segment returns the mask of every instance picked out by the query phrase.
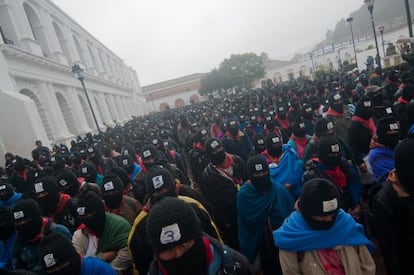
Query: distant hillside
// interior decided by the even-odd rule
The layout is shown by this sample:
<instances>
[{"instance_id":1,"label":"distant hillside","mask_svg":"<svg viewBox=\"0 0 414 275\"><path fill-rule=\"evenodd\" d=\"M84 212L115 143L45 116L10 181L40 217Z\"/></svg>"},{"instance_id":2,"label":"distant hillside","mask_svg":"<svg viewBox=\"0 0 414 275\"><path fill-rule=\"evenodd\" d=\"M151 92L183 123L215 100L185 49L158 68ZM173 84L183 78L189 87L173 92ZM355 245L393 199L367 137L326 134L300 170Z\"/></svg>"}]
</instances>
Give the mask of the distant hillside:
<instances>
[{"instance_id":1,"label":"distant hillside","mask_svg":"<svg viewBox=\"0 0 414 275\"><path fill-rule=\"evenodd\" d=\"M374 5L374 15L375 25L378 26L382 25L385 27L385 31L399 28L406 25L406 16L404 0L375 0ZM353 17L352 28L353 26L354 37L363 36L372 34L372 27L369 12L366 5L365 4L348 16ZM346 22L346 18L342 18L336 25L334 30L328 30L326 34L326 39L315 47L319 47L325 45L329 45L333 43L339 43L350 39L351 37L349 24ZM411 15L414 16L414 0L410 0L410 5Z\"/></svg>"}]
</instances>

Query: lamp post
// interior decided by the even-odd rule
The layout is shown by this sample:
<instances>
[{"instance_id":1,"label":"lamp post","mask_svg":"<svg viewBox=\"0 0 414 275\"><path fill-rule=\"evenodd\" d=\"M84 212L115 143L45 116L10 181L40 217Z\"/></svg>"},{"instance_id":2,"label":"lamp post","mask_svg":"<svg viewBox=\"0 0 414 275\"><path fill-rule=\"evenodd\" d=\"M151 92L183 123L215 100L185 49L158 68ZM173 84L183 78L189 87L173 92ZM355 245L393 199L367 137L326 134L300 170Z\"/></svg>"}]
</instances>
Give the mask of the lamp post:
<instances>
[{"instance_id":1,"label":"lamp post","mask_svg":"<svg viewBox=\"0 0 414 275\"><path fill-rule=\"evenodd\" d=\"M72 74L80 81L87 99L91 112L93 116L94 121L96 125L96 127L99 133L101 133L101 131L96 118L95 113L90 101L87 90L84 83L84 70L78 65L80 64L74 64L72 67Z\"/></svg>"},{"instance_id":2,"label":"lamp post","mask_svg":"<svg viewBox=\"0 0 414 275\"><path fill-rule=\"evenodd\" d=\"M385 53L385 49L383 35L385 27L381 25L382 26L379 26L377 27L380 32L381 36L382 46L383 50L383 54L384 58L386 54Z\"/></svg>"},{"instance_id":3,"label":"lamp post","mask_svg":"<svg viewBox=\"0 0 414 275\"><path fill-rule=\"evenodd\" d=\"M353 48L354 52L355 60L356 67L358 68L357 54L355 44L354 38L352 25L353 17L350 17L345 20L349 23L351 33Z\"/></svg>"},{"instance_id":4,"label":"lamp post","mask_svg":"<svg viewBox=\"0 0 414 275\"><path fill-rule=\"evenodd\" d=\"M374 4L374 0L364 0L364 3L366 3L370 14L372 26L376 48L376 52L377 52L376 56L375 60L376 58L377 67L378 65L380 72L381 70L381 62L379 52L378 43L376 33L374 20L373 13Z\"/></svg>"}]
</instances>

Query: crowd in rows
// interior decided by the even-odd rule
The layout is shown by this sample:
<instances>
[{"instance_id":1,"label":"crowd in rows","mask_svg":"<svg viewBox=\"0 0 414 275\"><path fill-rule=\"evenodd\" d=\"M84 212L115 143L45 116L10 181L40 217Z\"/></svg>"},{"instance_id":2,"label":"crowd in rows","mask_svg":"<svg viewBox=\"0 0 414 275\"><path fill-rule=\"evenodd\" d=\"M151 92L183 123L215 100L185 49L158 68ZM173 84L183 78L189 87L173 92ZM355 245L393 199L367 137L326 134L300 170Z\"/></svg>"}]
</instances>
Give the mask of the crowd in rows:
<instances>
[{"instance_id":1,"label":"crowd in rows","mask_svg":"<svg viewBox=\"0 0 414 275\"><path fill-rule=\"evenodd\" d=\"M414 274L411 254L414 243L414 82L410 66L404 64L398 70L328 74L319 79L273 85L270 81L266 88L222 94L201 103L134 118L123 125L107 128L105 132L78 137L68 146L61 144L49 148L36 141L31 160L9 153L5 155L6 166L1 171L0 196L0 268L7 274L125 274L375 274L379 263L375 259L382 258L387 274Z\"/></svg>"}]
</instances>

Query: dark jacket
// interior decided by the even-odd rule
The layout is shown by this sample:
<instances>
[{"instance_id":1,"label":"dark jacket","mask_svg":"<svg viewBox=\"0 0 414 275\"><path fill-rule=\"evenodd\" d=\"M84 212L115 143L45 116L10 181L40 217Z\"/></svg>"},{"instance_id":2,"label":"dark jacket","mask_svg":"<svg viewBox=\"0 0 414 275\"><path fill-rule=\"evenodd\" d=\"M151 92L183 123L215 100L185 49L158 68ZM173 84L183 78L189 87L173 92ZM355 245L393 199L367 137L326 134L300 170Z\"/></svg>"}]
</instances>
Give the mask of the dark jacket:
<instances>
[{"instance_id":1,"label":"dark jacket","mask_svg":"<svg viewBox=\"0 0 414 275\"><path fill-rule=\"evenodd\" d=\"M203 236L209 241L213 256L212 262L208 264L208 269L206 273L210 275L211 274L223 275L225 274L248 275L253 274L249 263L245 257L240 253L222 244L217 240L208 236ZM156 257L155 257L150 266L149 275L158 275L162 274L159 268Z\"/></svg>"},{"instance_id":2,"label":"dark jacket","mask_svg":"<svg viewBox=\"0 0 414 275\"><path fill-rule=\"evenodd\" d=\"M234 139L230 134L226 133L226 134L223 138L222 142L223 146L227 153L236 154L241 157L244 161L247 161L248 154L252 151L253 147L253 146L248 135L243 132L239 131L239 135L238 139Z\"/></svg>"},{"instance_id":3,"label":"dark jacket","mask_svg":"<svg viewBox=\"0 0 414 275\"><path fill-rule=\"evenodd\" d=\"M37 178L40 174L35 170L33 168L29 167L26 166L27 177L26 181L20 176L16 174L13 174L9 179L10 184L11 184L15 187L17 191L30 197L32 190L34 190L34 183Z\"/></svg>"},{"instance_id":4,"label":"dark jacket","mask_svg":"<svg viewBox=\"0 0 414 275\"><path fill-rule=\"evenodd\" d=\"M68 228L71 233L73 234L76 230L80 224L80 221L76 211L77 207L75 201L69 197L69 195L64 194L60 194L61 197L55 213L51 215L49 215L53 220L55 223L63 225Z\"/></svg>"},{"instance_id":5,"label":"dark jacket","mask_svg":"<svg viewBox=\"0 0 414 275\"><path fill-rule=\"evenodd\" d=\"M191 170L195 180L199 184L201 181L202 176L204 169L208 164L209 163L209 159L206 155L205 151L197 147L195 147L190 150L189 155L190 153L190 162Z\"/></svg>"},{"instance_id":6,"label":"dark jacket","mask_svg":"<svg viewBox=\"0 0 414 275\"><path fill-rule=\"evenodd\" d=\"M371 139L372 137L372 132L367 128L359 122L352 121L349 127L348 132L348 143L352 151L356 161L359 166L363 162L363 157L369 153Z\"/></svg>"},{"instance_id":7,"label":"dark jacket","mask_svg":"<svg viewBox=\"0 0 414 275\"><path fill-rule=\"evenodd\" d=\"M413 263L412 250L414 246L414 197L404 198L400 198L393 188L391 182L385 182L381 190L375 195L373 208L375 223L375 231L384 260L385 266L388 274L392 275L396 274L401 275L410 274L414 274L414 267Z\"/></svg>"},{"instance_id":8,"label":"dark jacket","mask_svg":"<svg viewBox=\"0 0 414 275\"><path fill-rule=\"evenodd\" d=\"M238 248L237 217L236 198L238 190L237 185L242 183L247 180L246 168L243 160L236 155L232 155L234 160L233 169L233 176L232 178L222 175L213 164L209 163L203 172L202 179L200 186L202 193L208 202L212 209L212 213L219 228L223 233L224 240L227 241L232 248Z\"/></svg>"}]
</instances>

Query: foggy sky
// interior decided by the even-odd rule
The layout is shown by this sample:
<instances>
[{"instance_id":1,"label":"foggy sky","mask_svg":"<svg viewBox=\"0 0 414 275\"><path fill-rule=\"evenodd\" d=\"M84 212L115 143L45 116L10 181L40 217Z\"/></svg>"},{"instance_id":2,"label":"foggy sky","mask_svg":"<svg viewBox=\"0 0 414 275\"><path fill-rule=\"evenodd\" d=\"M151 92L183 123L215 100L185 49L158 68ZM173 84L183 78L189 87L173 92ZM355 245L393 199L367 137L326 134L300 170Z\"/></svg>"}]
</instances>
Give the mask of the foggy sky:
<instances>
[{"instance_id":1,"label":"foggy sky","mask_svg":"<svg viewBox=\"0 0 414 275\"><path fill-rule=\"evenodd\" d=\"M308 51L312 46L324 39L326 31L334 28L336 23L342 18L348 17L350 13L363 5L363 0L173 0L70 0L51 0L56 4L90 33L136 70L142 86L194 73L205 73L218 66L221 61L234 53L254 52L258 54L265 51L271 59L290 59L295 53Z\"/></svg>"}]
</instances>

